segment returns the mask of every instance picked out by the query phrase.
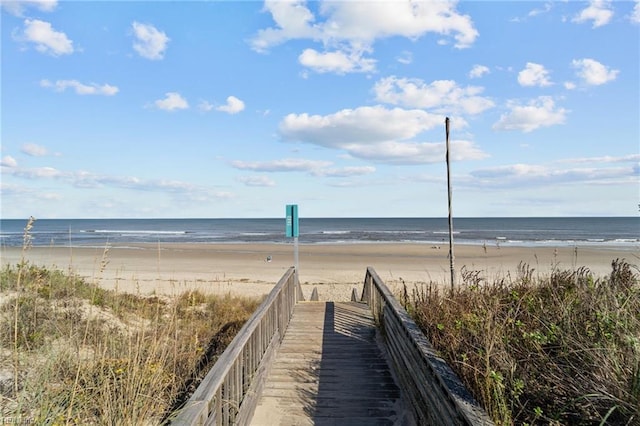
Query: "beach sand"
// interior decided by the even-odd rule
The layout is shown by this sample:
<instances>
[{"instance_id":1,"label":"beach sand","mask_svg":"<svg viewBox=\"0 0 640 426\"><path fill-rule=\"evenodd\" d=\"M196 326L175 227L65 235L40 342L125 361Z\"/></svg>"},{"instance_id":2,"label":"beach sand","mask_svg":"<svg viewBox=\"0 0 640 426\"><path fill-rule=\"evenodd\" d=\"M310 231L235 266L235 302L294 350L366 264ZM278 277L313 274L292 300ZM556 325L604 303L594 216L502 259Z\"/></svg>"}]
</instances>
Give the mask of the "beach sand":
<instances>
[{"instance_id":1,"label":"beach sand","mask_svg":"<svg viewBox=\"0 0 640 426\"><path fill-rule=\"evenodd\" d=\"M151 294L176 295L193 289L207 293L240 295L254 297L266 295L294 262L294 244L159 244L103 248L31 247L23 255L30 263L74 272L105 288L145 295ZM319 244L299 246L299 272L304 294L307 298L315 286L321 300L348 301L354 287L360 292L367 267L371 265L392 291L399 291L404 281L409 288L433 282L446 288L450 287L450 267L448 257L448 246L436 246L413 243L374 243L370 244ZM625 258L632 265L640 265L639 251L633 251L599 247L512 247L457 245L455 249L455 269L459 280L462 266L468 270L481 271L481 276L490 280L510 274L515 278L520 261L535 269L535 275L547 276L553 268L565 269L586 266L598 277L610 273L612 260ZM3 247L0 252L2 266L19 262L24 253L20 248Z\"/></svg>"}]
</instances>

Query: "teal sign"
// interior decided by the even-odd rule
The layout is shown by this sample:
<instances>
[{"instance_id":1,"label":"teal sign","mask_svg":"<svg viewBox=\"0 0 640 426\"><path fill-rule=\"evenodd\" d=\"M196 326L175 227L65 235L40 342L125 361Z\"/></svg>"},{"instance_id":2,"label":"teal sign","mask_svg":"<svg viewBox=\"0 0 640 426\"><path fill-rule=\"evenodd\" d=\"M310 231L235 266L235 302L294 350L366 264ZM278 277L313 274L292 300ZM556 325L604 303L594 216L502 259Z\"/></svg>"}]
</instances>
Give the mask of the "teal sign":
<instances>
[{"instance_id":1,"label":"teal sign","mask_svg":"<svg viewBox=\"0 0 640 426\"><path fill-rule=\"evenodd\" d=\"M298 212L298 205L286 205L286 237L299 237Z\"/></svg>"}]
</instances>

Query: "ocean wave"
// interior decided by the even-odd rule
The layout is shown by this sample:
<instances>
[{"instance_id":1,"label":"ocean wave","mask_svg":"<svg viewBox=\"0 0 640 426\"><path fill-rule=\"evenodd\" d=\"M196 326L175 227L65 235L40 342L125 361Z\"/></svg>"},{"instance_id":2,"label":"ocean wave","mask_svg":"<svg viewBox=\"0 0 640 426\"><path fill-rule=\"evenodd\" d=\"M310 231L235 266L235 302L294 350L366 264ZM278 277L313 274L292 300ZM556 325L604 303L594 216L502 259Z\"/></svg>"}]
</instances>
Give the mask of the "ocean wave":
<instances>
[{"instance_id":1,"label":"ocean wave","mask_svg":"<svg viewBox=\"0 0 640 426\"><path fill-rule=\"evenodd\" d=\"M85 230L80 230L81 233L109 234L134 235L157 235L155 234L164 235L182 235L189 234L189 231L176 231L154 230L119 230L97 229L95 230L89 229Z\"/></svg>"},{"instance_id":2,"label":"ocean wave","mask_svg":"<svg viewBox=\"0 0 640 426\"><path fill-rule=\"evenodd\" d=\"M123 245L152 242L183 243L286 243L290 241L285 237L284 220L276 219L160 219L139 220L127 219L93 219L63 220L45 219L37 222L31 232L33 245L59 245L100 246L104 243ZM637 250L640 244L639 218L517 218L513 219L473 218L457 220L458 228L453 230L455 244L468 245L495 245L535 247L559 246L570 247L574 246L616 248ZM299 240L301 244L328 244L413 242L418 244L443 245L449 232L446 223L446 219L386 218L326 218L326 219L302 219ZM0 219L0 245L20 247L23 243L24 221Z\"/></svg>"}]
</instances>

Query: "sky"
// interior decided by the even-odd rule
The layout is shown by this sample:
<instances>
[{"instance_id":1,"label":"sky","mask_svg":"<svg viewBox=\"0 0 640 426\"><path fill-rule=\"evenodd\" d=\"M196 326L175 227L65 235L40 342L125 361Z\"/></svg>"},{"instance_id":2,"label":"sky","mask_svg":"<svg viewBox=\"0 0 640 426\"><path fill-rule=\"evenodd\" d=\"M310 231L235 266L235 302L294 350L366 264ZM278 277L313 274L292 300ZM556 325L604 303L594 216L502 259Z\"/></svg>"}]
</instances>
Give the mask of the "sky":
<instances>
[{"instance_id":1,"label":"sky","mask_svg":"<svg viewBox=\"0 0 640 426\"><path fill-rule=\"evenodd\" d=\"M640 201L640 3L636 1L374 1L86 1L1 1L0 218L235 218L284 217L286 204L298 204L300 217L447 217L448 211L445 119L449 117L450 167L453 217L638 216Z\"/></svg>"}]
</instances>

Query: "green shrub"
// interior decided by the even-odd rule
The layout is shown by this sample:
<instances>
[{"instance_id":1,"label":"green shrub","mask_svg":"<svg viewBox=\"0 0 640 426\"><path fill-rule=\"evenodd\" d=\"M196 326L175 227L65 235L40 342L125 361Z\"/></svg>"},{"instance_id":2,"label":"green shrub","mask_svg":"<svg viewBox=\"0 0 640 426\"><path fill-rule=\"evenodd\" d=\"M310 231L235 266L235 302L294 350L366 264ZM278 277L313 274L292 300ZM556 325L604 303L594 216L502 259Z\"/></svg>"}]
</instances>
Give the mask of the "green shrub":
<instances>
[{"instance_id":1,"label":"green shrub","mask_svg":"<svg viewBox=\"0 0 640 426\"><path fill-rule=\"evenodd\" d=\"M202 356L215 357L224 350L240 327L258 306L259 300L227 296L221 297L192 292L173 298L150 297L107 290L71 274L32 265L25 261L15 266L5 266L0 272L0 288L7 296L0 307L0 346L13 354L11 362L15 380L9 406L2 408L2 416L31 418L38 424L158 424L172 408L177 398L184 398L185 384L192 381L203 364Z\"/></svg>"},{"instance_id":2,"label":"green shrub","mask_svg":"<svg viewBox=\"0 0 640 426\"><path fill-rule=\"evenodd\" d=\"M543 423L576 425L611 424L626 424L640 419L640 285L637 273L624 260L614 260L609 277L595 278L586 267L571 271L554 271L547 277L533 279L533 269L521 264L517 278L488 281L476 271L462 273L464 282L453 294L440 292L436 285L414 290L408 308L427 336L497 423L502 425Z\"/></svg>"}]
</instances>

